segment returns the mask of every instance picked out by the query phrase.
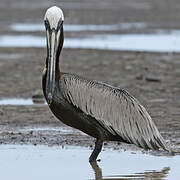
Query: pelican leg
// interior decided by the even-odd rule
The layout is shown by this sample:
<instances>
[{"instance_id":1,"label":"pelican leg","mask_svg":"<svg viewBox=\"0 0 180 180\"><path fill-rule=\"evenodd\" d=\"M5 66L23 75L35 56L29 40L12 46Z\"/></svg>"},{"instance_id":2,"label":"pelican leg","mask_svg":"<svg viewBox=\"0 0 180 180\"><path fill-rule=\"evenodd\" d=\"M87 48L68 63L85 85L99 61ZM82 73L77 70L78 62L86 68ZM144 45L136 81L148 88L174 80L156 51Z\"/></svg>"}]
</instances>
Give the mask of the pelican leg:
<instances>
[{"instance_id":1,"label":"pelican leg","mask_svg":"<svg viewBox=\"0 0 180 180\"><path fill-rule=\"evenodd\" d=\"M95 147L92 153L89 158L89 162L91 162L96 161L97 157L101 151L103 143L103 140L99 139L97 139L95 143Z\"/></svg>"},{"instance_id":2,"label":"pelican leg","mask_svg":"<svg viewBox=\"0 0 180 180\"><path fill-rule=\"evenodd\" d=\"M95 176L95 180L102 180L102 170L101 169L98 165L96 161L92 162L90 162L90 164L93 170L94 170Z\"/></svg>"}]
</instances>

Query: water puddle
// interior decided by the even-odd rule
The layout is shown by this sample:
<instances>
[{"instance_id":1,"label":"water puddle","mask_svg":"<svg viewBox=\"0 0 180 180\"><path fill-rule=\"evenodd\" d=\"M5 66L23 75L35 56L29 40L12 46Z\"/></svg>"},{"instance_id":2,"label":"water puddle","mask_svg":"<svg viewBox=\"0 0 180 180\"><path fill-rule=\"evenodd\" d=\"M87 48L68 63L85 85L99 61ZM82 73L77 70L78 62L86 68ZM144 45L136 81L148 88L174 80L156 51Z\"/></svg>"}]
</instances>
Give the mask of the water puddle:
<instances>
[{"instance_id":1,"label":"water puddle","mask_svg":"<svg viewBox=\"0 0 180 180\"><path fill-rule=\"evenodd\" d=\"M180 32L178 31L177 31L165 34L131 34L121 35L117 34L117 35L113 34L103 35L94 35L78 38L65 38L64 48L72 48L93 49L112 50L135 51L160 52L180 52ZM46 46L46 42L45 37L25 35L24 36L14 35L7 35L3 36L0 36L0 47L44 47Z\"/></svg>"},{"instance_id":2,"label":"water puddle","mask_svg":"<svg viewBox=\"0 0 180 180\"><path fill-rule=\"evenodd\" d=\"M0 101L0 105L4 106L9 105L28 105L41 104L45 104L44 101L37 101L39 102L33 101L33 100L29 98L30 99L15 98L11 98L13 99L1 99Z\"/></svg>"},{"instance_id":3,"label":"water puddle","mask_svg":"<svg viewBox=\"0 0 180 180\"><path fill-rule=\"evenodd\" d=\"M174 180L180 178L180 170L179 166L180 162L180 156L168 157L163 156L159 157L140 153L122 152L114 151L110 150L102 151L99 157L102 161L97 164L95 163L90 165L88 162L88 158L92 150L80 147L72 147L66 146L65 148L59 147L36 146L24 145L0 145L0 170L1 168L0 178L8 180L12 179L25 180L40 179L47 180L51 179L55 180L64 179L76 179L80 180L91 179L102 180L123 179L132 180L136 179L141 180L145 179L158 180Z\"/></svg>"},{"instance_id":4,"label":"water puddle","mask_svg":"<svg viewBox=\"0 0 180 180\"><path fill-rule=\"evenodd\" d=\"M69 48L82 48L97 49L118 50L138 51L159 52L179 52L180 50L180 33L172 34L174 33L170 34L136 34L118 35L112 34L114 35L95 35L91 37L83 38L78 41L78 39L67 39L67 41L65 41L65 45Z\"/></svg>"},{"instance_id":5,"label":"water puddle","mask_svg":"<svg viewBox=\"0 0 180 180\"><path fill-rule=\"evenodd\" d=\"M24 48L31 47L45 47L45 42L46 44L45 37L34 36L28 35L22 35L18 36L14 35L3 35L5 36L0 36L0 47L20 47Z\"/></svg>"},{"instance_id":6,"label":"water puddle","mask_svg":"<svg viewBox=\"0 0 180 180\"><path fill-rule=\"evenodd\" d=\"M123 23L111 25L97 25L83 24L85 25L79 24L64 24L64 30L67 32L71 32L88 31L113 31L120 30L135 29L142 29L146 27L146 24L142 22L133 22L131 23ZM10 29L14 31L23 32L32 32L41 31L45 31L45 28L43 24L42 23L40 24L20 23L16 23L11 25L10 24Z\"/></svg>"}]
</instances>

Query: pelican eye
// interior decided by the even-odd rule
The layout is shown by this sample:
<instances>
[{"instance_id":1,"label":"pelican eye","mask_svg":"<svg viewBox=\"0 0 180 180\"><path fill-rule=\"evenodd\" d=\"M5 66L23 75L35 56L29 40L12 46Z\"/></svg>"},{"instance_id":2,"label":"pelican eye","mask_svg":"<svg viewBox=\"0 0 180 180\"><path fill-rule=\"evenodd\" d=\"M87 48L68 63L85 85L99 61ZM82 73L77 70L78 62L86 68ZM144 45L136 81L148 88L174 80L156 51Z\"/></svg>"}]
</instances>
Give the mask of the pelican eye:
<instances>
[{"instance_id":1,"label":"pelican eye","mask_svg":"<svg viewBox=\"0 0 180 180\"><path fill-rule=\"evenodd\" d=\"M60 29L62 27L63 23L63 21L61 20L59 20L58 25L57 29L58 27Z\"/></svg>"},{"instance_id":2,"label":"pelican eye","mask_svg":"<svg viewBox=\"0 0 180 180\"><path fill-rule=\"evenodd\" d=\"M50 25L49 26L49 21L48 20L44 20L44 22L46 29L49 29Z\"/></svg>"}]
</instances>

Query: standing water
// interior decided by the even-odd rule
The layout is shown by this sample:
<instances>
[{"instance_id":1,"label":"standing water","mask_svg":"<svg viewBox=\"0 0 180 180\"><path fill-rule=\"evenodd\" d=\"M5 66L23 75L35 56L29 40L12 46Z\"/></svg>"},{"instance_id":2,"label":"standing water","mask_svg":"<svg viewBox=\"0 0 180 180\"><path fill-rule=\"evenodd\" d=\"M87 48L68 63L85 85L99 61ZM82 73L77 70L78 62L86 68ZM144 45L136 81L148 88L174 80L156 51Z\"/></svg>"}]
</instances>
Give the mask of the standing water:
<instances>
[{"instance_id":1,"label":"standing water","mask_svg":"<svg viewBox=\"0 0 180 180\"><path fill-rule=\"evenodd\" d=\"M88 162L88 158L92 150L86 148L78 147L68 147L64 148L60 147L35 146L25 145L0 145L0 170L1 168L0 178L8 180L16 179L21 180L32 180L39 179L47 180L51 179L56 180L65 179L69 180L72 179L77 180L94 179L99 180L104 179L109 180L116 179L141 179L145 179L160 180L164 179L171 180L180 179L180 171L179 167L180 161L180 156L169 157L163 156L154 156L140 153L122 152L114 151L110 150L102 151L99 157L102 161L97 164L95 163L91 165Z\"/></svg>"},{"instance_id":2,"label":"standing water","mask_svg":"<svg viewBox=\"0 0 180 180\"><path fill-rule=\"evenodd\" d=\"M66 37L64 43L64 48L70 48L93 49L111 50L130 51L135 51L158 52L180 52L180 33L176 31L176 32L168 34L118 34L98 35L94 35L84 36L76 38L70 38ZM45 49L46 43L45 37L29 35L23 35L25 36L17 35L3 35L5 36L0 36L0 47L18 47L22 48L39 47L44 47Z\"/></svg>"},{"instance_id":3,"label":"standing water","mask_svg":"<svg viewBox=\"0 0 180 180\"><path fill-rule=\"evenodd\" d=\"M74 38L66 36L64 43L64 48L71 48L94 49L110 50L129 51L136 51L159 52L180 52L180 31L176 30L166 31L168 30L155 30L150 34L108 34L113 31L118 33L118 30L139 29L147 28L147 24L142 22L134 22L132 23L124 23L108 25L78 24L65 24L64 26L65 32L77 32L85 31L83 32L93 31L93 34L80 36L79 32L78 35L80 37L74 37ZM0 36L0 47L21 47L25 48L38 47L46 47L46 41L45 37L40 36L28 35L12 35L4 35ZM45 32L45 28L43 23L39 24L30 24L14 23L16 24L11 24L9 28L14 32L29 32L29 33L41 31ZM101 34L97 34L97 32L101 32Z\"/></svg>"},{"instance_id":4,"label":"standing water","mask_svg":"<svg viewBox=\"0 0 180 180\"><path fill-rule=\"evenodd\" d=\"M142 22L134 22L128 23L124 22L124 23L108 25L106 24L99 25L91 24L64 24L64 30L67 32L72 32L89 31L114 31L121 30L136 29L142 29L146 27L146 24ZM32 32L41 31L45 31L45 28L43 23L39 24L23 23L17 23L10 25L10 29L14 31L21 32Z\"/></svg>"}]
</instances>

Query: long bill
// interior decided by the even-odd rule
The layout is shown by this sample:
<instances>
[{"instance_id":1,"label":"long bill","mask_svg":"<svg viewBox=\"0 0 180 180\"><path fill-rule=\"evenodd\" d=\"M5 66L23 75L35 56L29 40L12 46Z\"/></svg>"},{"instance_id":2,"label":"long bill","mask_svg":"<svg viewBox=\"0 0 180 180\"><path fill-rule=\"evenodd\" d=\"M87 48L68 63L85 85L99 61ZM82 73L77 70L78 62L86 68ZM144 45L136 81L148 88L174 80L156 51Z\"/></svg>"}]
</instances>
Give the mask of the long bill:
<instances>
[{"instance_id":1,"label":"long bill","mask_svg":"<svg viewBox=\"0 0 180 180\"><path fill-rule=\"evenodd\" d=\"M47 101L49 105L51 104L55 88L55 84L56 70L56 60L58 44L60 33L60 29L57 31L54 29L50 30L47 30L47 41L48 59L47 75L46 80L46 89Z\"/></svg>"}]
</instances>

